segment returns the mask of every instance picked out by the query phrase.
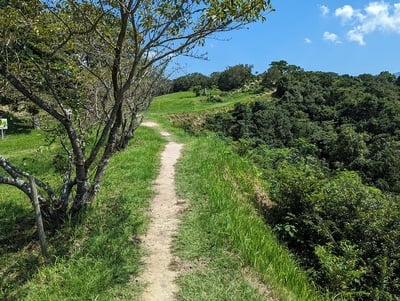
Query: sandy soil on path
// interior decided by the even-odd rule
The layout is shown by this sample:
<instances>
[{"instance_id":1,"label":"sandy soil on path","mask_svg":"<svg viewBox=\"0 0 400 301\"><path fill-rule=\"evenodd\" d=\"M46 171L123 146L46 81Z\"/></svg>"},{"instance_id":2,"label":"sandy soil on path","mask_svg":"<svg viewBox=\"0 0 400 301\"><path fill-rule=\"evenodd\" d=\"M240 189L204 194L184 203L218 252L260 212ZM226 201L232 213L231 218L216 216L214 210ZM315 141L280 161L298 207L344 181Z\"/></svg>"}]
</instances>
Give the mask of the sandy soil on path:
<instances>
[{"instance_id":1,"label":"sandy soil on path","mask_svg":"<svg viewBox=\"0 0 400 301\"><path fill-rule=\"evenodd\" d=\"M182 209L182 201L176 197L174 175L175 177L175 164L180 156L183 145L172 141L169 141L161 155L161 163L160 172L154 184L156 194L150 205L150 216L151 220L147 234L141 239L148 254L145 259L145 271L138 280L145 283L146 287L141 300L146 301L165 301L174 300L177 289L175 282L177 276L177 272L172 270L170 266L173 260L171 252L172 236L177 230L179 219L179 215ZM143 126L157 127L157 123L147 122L143 122ZM162 136L169 137L169 133L161 131Z\"/></svg>"}]
</instances>

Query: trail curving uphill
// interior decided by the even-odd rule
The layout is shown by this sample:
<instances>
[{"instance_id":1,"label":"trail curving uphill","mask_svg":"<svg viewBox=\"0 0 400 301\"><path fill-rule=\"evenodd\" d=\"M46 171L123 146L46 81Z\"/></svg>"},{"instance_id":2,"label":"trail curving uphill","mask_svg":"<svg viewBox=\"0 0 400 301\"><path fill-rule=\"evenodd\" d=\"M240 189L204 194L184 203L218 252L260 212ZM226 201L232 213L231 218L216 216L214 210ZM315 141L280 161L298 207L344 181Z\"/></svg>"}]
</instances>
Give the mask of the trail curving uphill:
<instances>
[{"instance_id":1,"label":"trail curving uphill","mask_svg":"<svg viewBox=\"0 0 400 301\"><path fill-rule=\"evenodd\" d=\"M145 283L146 287L142 297L142 301L157 301L161 300L165 301L174 300L177 289L175 282L178 273L170 268L173 258L171 251L172 239L173 234L177 231L179 219L179 214L182 209L182 202L178 198L175 191L175 164L180 157L183 145L172 141L169 141L161 155L161 163L160 172L154 184L156 194L150 205L150 217L151 219L148 231L142 239L145 248L148 254L145 259L145 272L140 276L140 281ZM141 125L152 127L158 127L158 124L151 122L145 122ZM163 131L159 132L165 137L170 137L169 133Z\"/></svg>"}]
</instances>

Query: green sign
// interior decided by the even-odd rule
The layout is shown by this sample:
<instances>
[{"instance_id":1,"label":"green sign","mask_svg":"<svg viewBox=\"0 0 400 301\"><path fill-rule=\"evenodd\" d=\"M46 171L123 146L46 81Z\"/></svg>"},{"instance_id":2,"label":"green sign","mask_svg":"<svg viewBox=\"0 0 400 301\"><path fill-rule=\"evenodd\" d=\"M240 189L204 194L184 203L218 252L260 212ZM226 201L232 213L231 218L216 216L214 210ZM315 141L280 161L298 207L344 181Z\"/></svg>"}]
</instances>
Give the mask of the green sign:
<instances>
[{"instance_id":1,"label":"green sign","mask_svg":"<svg viewBox=\"0 0 400 301\"><path fill-rule=\"evenodd\" d=\"M8 129L8 126L7 119L0 119L0 129Z\"/></svg>"}]
</instances>

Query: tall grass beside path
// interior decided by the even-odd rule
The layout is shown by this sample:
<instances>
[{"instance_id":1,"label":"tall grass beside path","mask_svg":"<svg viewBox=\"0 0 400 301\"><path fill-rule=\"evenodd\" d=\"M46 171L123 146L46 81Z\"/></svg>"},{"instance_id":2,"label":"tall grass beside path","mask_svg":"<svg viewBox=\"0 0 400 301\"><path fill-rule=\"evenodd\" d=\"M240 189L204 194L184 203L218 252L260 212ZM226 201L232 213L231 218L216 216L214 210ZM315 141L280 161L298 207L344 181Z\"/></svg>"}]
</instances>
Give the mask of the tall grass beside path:
<instances>
[{"instance_id":1,"label":"tall grass beside path","mask_svg":"<svg viewBox=\"0 0 400 301\"><path fill-rule=\"evenodd\" d=\"M280 245L263 219L253 207L256 196L255 185L259 180L256 169L228 148L224 143L214 136L195 138L187 143L183 159L179 165L177 182L179 192L186 198L190 199L190 206L183 220L179 233L176 238L176 252L184 261L197 262L191 273L183 273L179 280L181 287L179 294L180 300L235 300L259 300L258 295L251 294L246 297L239 296L238 291L229 286L228 275L247 268L251 271L255 271L258 276L272 291L270 295L272 300L322 300L315 294L315 289L284 247ZM237 265L234 270L229 270L228 265ZM212 271L216 269L222 269L222 273L218 274ZM225 254L231 254L229 260Z\"/></svg>"}]
</instances>

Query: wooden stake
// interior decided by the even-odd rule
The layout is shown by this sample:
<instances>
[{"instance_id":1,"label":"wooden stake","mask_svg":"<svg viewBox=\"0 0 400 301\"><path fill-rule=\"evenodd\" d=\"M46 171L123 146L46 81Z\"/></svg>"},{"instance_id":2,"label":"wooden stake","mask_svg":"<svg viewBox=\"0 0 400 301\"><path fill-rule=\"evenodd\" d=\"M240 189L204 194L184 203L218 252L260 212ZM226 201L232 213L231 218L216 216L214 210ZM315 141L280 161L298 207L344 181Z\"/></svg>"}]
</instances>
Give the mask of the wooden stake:
<instances>
[{"instance_id":1,"label":"wooden stake","mask_svg":"<svg viewBox=\"0 0 400 301\"><path fill-rule=\"evenodd\" d=\"M33 176L29 175L29 179L31 187L31 195L35 212L35 216L39 234L40 245L41 247L42 255L47 258L48 256L48 252L45 233L41 214L40 205L38 199L38 195L36 185Z\"/></svg>"}]
</instances>

